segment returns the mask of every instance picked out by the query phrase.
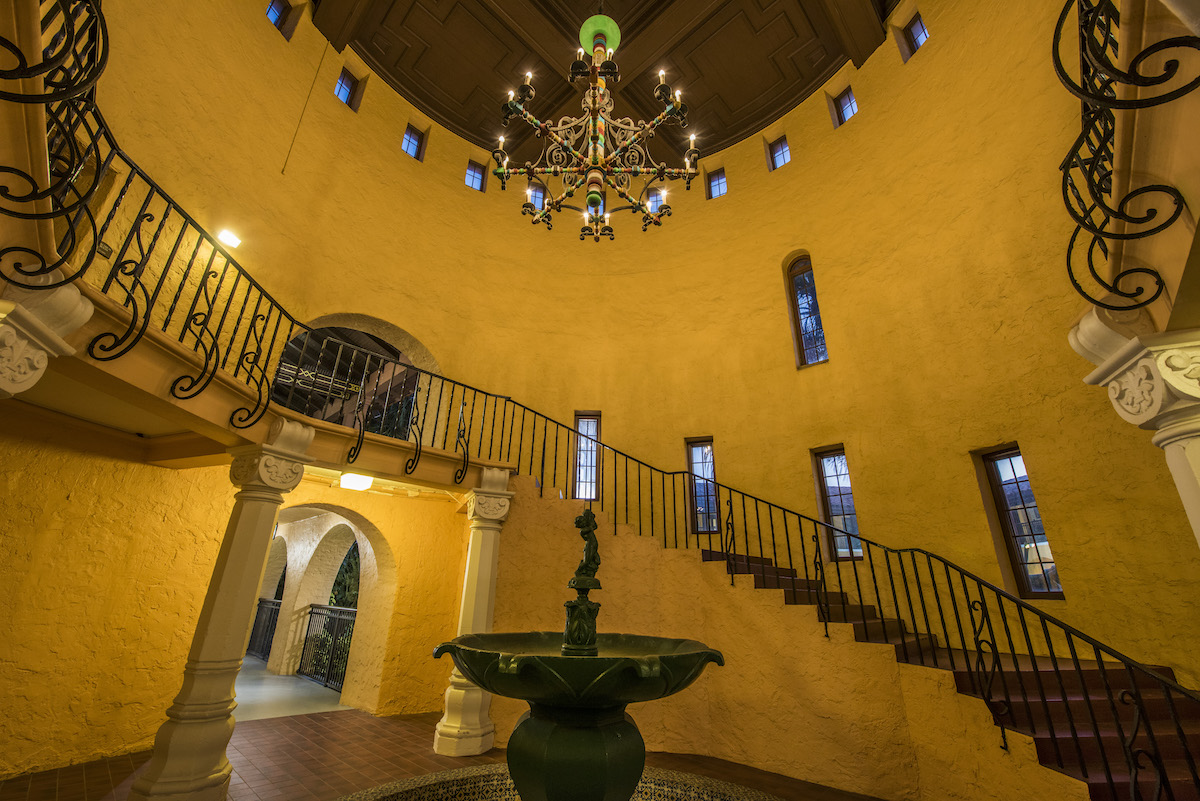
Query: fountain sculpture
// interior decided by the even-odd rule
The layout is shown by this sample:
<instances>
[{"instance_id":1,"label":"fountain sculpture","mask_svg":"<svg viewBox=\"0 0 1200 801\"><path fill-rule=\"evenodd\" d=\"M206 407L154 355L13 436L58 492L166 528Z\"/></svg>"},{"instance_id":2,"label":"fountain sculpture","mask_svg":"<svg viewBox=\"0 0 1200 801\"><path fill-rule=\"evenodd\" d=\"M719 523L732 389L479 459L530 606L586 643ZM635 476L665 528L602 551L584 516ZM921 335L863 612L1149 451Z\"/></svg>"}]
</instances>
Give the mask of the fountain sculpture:
<instances>
[{"instance_id":1,"label":"fountain sculpture","mask_svg":"<svg viewBox=\"0 0 1200 801\"><path fill-rule=\"evenodd\" d=\"M507 749L508 770L522 801L630 801L645 766L645 744L633 720L624 710L629 703L655 700L676 693L691 684L709 662L724 665L722 654L697 641L622 634L597 634L596 619L600 604L587 598L590 591L602 588L595 576L601 562L595 532L598 524L589 508L574 521L585 543L584 556L568 585L578 596L564 604L568 616L564 634L549 632L469 634L437 646L434 656L450 653L461 674L488 692L529 702L530 708L511 735Z\"/></svg>"}]
</instances>

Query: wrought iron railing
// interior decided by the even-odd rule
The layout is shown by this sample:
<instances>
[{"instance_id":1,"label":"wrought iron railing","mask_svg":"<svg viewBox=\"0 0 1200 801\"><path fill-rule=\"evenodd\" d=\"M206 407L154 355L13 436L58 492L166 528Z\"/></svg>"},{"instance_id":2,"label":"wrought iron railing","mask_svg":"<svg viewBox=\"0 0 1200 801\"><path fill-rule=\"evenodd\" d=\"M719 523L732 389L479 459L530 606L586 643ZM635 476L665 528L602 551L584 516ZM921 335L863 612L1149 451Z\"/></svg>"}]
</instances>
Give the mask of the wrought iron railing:
<instances>
[{"instance_id":1,"label":"wrought iron railing","mask_svg":"<svg viewBox=\"0 0 1200 801\"><path fill-rule=\"evenodd\" d=\"M340 691L344 683L356 616L356 609L316 604L310 606L306 636L299 666L296 671L297 675L305 676L332 689Z\"/></svg>"},{"instance_id":2,"label":"wrought iron railing","mask_svg":"<svg viewBox=\"0 0 1200 801\"><path fill-rule=\"evenodd\" d=\"M277 626L282 601L269 599L259 598L256 613L246 654L268 661L271 652L274 636Z\"/></svg>"},{"instance_id":3,"label":"wrought iron railing","mask_svg":"<svg viewBox=\"0 0 1200 801\"><path fill-rule=\"evenodd\" d=\"M409 441L414 447L402 470L414 473L426 448L447 450L462 458L454 480L463 482L472 459L508 463L556 497L574 496L576 452L582 439L597 449L593 506L616 527L623 525L668 547L702 549L725 564L730 576L749 575L759 587L782 589L793 602L813 603L823 621L852 623L862 639L894 643L900 659L954 670L968 691L984 697L1000 725L1029 732L1050 750L1047 761L1088 780L1111 798L1176 798L1200 791L1195 758L1200 752L1200 696L970 572L921 549L892 549L714 481L698 499L695 476L683 471L662 471L505 396L496 395L328 337L297 322L213 239L121 152L86 90L47 101L50 150L70 158L51 162L57 188L40 196L55 199L63 247L59 264L0 265L4 279L30 287L85 280L128 312L125 330L95 337L87 351L94 359L118 359L153 328L192 349L195 368L172 383L171 394L184 400L205 391L218 371L249 386L252 401L231 414L231 425L245 428L260 419L270 402L358 431L346 461L355 461L368 434ZM1111 126L1100 115L1077 144L1075 166L1085 177L1064 179L1065 194L1085 214L1110 212L1100 203L1111 172ZM42 6L76 21L76 30L94 30L96 44L75 74L88 75L102 61L103 23L92 0L46 0ZM317 605L309 622L328 634L327 648L317 635L304 659L335 665L345 630L345 614ZM696 532L694 521L711 511L710 487L723 516L717 531ZM1089 12L1084 21L1105 42L1112 29ZM75 103L71 125L60 125L55 104ZM1082 230L1104 232L1109 223L1078 222ZM342 631L330 634L326 624L341 620Z\"/></svg>"},{"instance_id":4,"label":"wrought iron railing","mask_svg":"<svg viewBox=\"0 0 1200 801\"><path fill-rule=\"evenodd\" d=\"M1185 83L1179 77L1179 60L1167 59L1155 75L1144 72L1161 54L1182 48L1200 50L1200 36L1173 37L1151 45L1130 59L1124 68L1118 66L1118 6L1113 0L1067 0L1054 31L1053 59L1056 73L1066 88L1081 100L1081 131L1061 165L1063 200L1076 226L1068 243L1067 261L1068 275L1076 291L1094 305L1116 310L1141 308L1155 301L1166 289L1162 277L1153 267L1123 267L1111 275L1109 242L1140 239L1159 233L1175 223L1184 209L1184 200L1177 188L1163 183L1138 187L1114 198L1114 148L1117 124L1115 110L1148 108L1175 100L1200 86L1200 75ZM1080 79L1073 78L1063 62L1062 51L1078 43ZM1069 27L1072 9L1077 10L1077 27ZM1132 89L1143 90L1138 97L1129 96ZM1160 214L1159 205L1170 210Z\"/></svg>"}]
</instances>

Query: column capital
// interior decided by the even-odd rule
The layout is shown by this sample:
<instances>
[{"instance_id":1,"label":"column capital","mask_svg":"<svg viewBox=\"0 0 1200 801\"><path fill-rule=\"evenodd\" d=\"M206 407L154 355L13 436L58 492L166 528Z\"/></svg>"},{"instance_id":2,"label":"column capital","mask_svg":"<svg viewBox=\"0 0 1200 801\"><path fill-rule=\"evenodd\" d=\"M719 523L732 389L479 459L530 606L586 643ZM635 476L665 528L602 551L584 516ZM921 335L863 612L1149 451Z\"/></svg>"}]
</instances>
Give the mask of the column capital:
<instances>
[{"instance_id":1,"label":"column capital","mask_svg":"<svg viewBox=\"0 0 1200 801\"><path fill-rule=\"evenodd\" d=\"M230 451L234 458L230 468L230 479L232 483L244 488L259 487L284 492L294 489L302 479L307 457L307 450L315 434L315 428L279 418L273 422L265 444L239 447Z\"/></svg>"},{"instance_id":2,"label":"column capital","mask_svg":"<svg viewBox=\"0 0 1200 801\"><path fill-rule=\"evenodd\" d=\"M1136 336L1117 349L1084 379L1085 383L1106 386L1110 401L1118 415L1127 421L1144 429L1156 430L1176 425L1184 418L1200 417L1200 331L1193 330Z\"/></svg>"},{"instance_id":3,"label":"column capital","mask_svg":"<svg viewBox=\"0 0 1200 801\"><path fill-rule=\"evenodd\" d=\"M61 337L86 321L92 310L91 303L81 298L77 289L70 286L44 291L45 297L17 297L10 291L0 301L0 398L11 397L33 387L44 374L51 358L58 356L74 354L75 350ZM68 306L74 317L62 309Z\"/></svg>"},{"instance_id":4,"label":"column capital","mask_svg":"<svg viewBox=\"0 0 1200 801\"><path fill-rule=\"evenodd\" d=\"M470 491L467 496L467 515L473 525L480 523L503 524L511 508L511 499L514 493L507 490L510 471L496 468L483 468L481 486Z\"/></svg>"}]
</instances>

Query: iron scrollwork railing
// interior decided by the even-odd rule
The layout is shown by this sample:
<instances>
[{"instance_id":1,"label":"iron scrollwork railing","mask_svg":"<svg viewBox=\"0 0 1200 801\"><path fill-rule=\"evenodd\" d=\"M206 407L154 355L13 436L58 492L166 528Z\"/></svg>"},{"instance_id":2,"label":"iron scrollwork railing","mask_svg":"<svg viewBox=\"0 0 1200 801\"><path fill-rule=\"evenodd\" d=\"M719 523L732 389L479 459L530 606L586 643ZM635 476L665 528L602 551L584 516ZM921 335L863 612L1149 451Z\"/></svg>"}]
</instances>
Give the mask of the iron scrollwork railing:
<instances>
[{"instance_id":1,"label":"iron scrollwork railing","mask_svg":"<svg viewBox=\"0 0 1200 801\"><path fill-rule=\"evenodd\" d=\"M1159 70L1150 69L1160 56L1178 49L1200 50L1200 36L1173 37L1151 45L1130 59L1126 68L1118 67L1119 12L1114 0L1067 0L1056 26L1053 47L1054 68L1062 84L1082 102L1081 131L1061 165L1063 200L1075 226L1068 243L1067 260L1068 276L1075 290L1092 304L1115 311L1142 308L1157 300L1166 288L1162 277L1153 267L1127 266L1109 277L1109 242L1141 239L1161 232L1177 221L1185 206L1177 188L1161 183L1137 187L1114 199L1114 148L1117 124L1116 110L1142 110L1180 98L1200 86L1200 75L1181 84L1178 59L1166 59ZM1078 36L1079 80L1074 79L1064 64L1061 54L1070 37ZM1067 31L1072 9L1077 9L1078 30ZM1139 92L1132 98L1123 89Z\"/></svg>"}]
</instances>

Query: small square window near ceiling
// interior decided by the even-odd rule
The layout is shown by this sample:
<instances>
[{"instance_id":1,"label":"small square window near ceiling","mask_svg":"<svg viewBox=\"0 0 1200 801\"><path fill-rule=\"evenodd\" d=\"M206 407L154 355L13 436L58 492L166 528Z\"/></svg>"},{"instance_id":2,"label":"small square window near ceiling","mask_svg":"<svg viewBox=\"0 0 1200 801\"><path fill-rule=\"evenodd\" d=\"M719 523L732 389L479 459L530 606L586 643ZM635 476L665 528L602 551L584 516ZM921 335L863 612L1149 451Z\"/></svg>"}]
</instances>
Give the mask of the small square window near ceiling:
<instances>
[{"instance_id":1,"label":"small square window near ceiling","mask_svg":"<svg viewBox=\"0 0 1200 801\"><path fill-rule=\"evenodd\" d=\"M473 190L483 191L485 173L483 166L473 161L469 161L467 166L465 178L465 184Z\"/></svg>"},{"instance_id":2,"label":"small square window near ceiling","mask_svg":"<svg viewBox=\"0 0 1200 801\"><path fill-rule=\"evenodd\" d=\"M835 107L837 114L838 125L843 124L856 114L858 110L857 102L851 88L847 87L835 100Z\"/></svg>"},{"instance_id":3,"label":"small square window near ceiling","mask_svg":"<svg viewBox=\"0 0 1200 801\"><path fill-rule=\"evenodd\" d=\"M907 41L911 51L914 52L922 46L928 38L929 34L920 13L916 13L904 30Z\"/></svg>"},{"instance_id":4,"label":"small square window near ceiling","mask_svg":"<svg viewBox=\"0 0 1200 801\"><path fill-rule=\"evenodd\" d=\"M535 209L540 210L544 209L545 203L545 192L542 186L534 184L527 189L527 200Z\"/></svg>"},{"instance_id":5,"label":"small square window near ceiling","mask_svg":"<svg viewBox=\"0 0 1200 801\"><path fill-rule=\"evenodd\" d=\"M271 23L278 29L282 30L285 23L290 6L286 0L271 0L266 10L266 15Z\"/></svg>"},{"instance_id":6,"label":"small square window near ceiling","mask_svg":"<svg viewBox=\"0 0 1200 801\"><path fill-rule=\"evenodd\" d=\"M770 164L772 170L779 168L790 161L790 152L785 135L769 145L770 155Z\"/></svg>"},{"instance_id":7,"label":"small square window near ceiling","mask_svg":"<svg viewBox=\"0 0 1200 801\"><path fill-rule=\"evenodd\" d=\"M423 134L411 125L408 125L405 131L402 142L402 151L416 159L420 160L422 154Z\"/></svg>"},{"instance_id":8,"label":"small square window near ceiling","mask_svg":"<svg viewBox=\"0 0 1200 801\"><path fill-rule=\"evenodd\" d=\"M353 106L352 102L358 85L358 81L347 69L343 68L335 86L335 95L344 103L349 106Z\"/></svg>"},{"instance_id":9,"label":"small square window near ceiling","mask_svg":"<svg viewBox=\"0 0 1200 801\"><path fill-rule=\"evenodd\" d=\"M664 193L661 189L653 188L649 190L647 198L647 207L650 213L658 213L663 203Z\"/></svg>"},{"instance_id":10,"label":"small square window near ceiling","mask_svg":"<svg viewBox=\"0 0 1200 801\"><path fill-rule=\"evenodd\" d=\"M727 190L725 171L722 168L708 174L707 186L709 199L717 198L726 194Z\"/></svg>"}]
</instances>

